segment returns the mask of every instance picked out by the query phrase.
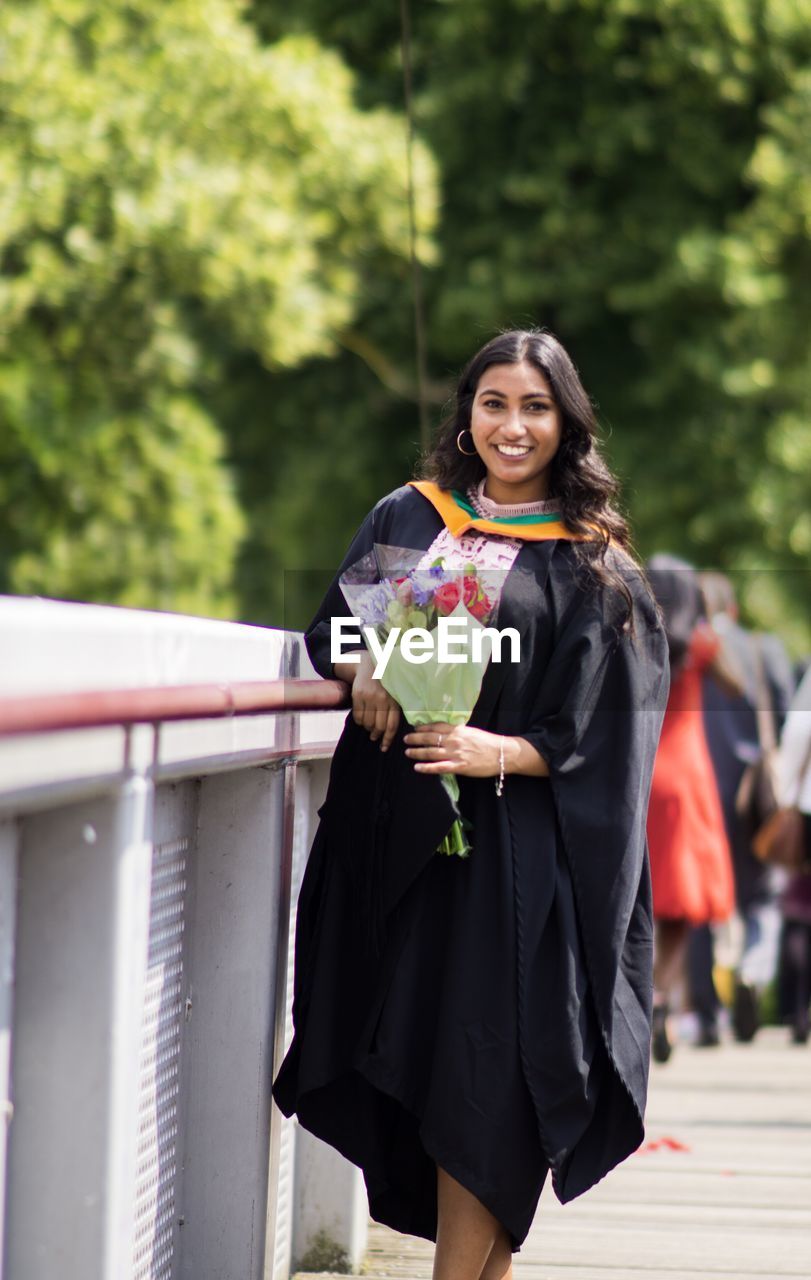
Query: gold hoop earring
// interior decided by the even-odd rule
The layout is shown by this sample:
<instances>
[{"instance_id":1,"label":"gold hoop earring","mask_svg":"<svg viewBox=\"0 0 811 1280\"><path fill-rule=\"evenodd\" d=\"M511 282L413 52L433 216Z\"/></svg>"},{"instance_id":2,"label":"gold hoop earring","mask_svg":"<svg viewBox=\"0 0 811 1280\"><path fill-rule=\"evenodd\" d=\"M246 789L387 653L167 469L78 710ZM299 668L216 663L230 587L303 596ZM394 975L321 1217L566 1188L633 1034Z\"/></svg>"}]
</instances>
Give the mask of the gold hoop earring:
<instances>
[{"instance_id":1,"label":"gold hoop earring","mask_svg":"<svg viewBox=\"0 0 811 1280\"><path fill-rule=\"evenodd\" d=\"M470 452L463 449L460 443L461 438L467 430L471 435L471 441L472 439L472 433L470 433L469 429L462 429L458 434L456 440L456 446L459 452L466 456L474 456L478 453L475 448Z\"/></svg>"}]
</instances>

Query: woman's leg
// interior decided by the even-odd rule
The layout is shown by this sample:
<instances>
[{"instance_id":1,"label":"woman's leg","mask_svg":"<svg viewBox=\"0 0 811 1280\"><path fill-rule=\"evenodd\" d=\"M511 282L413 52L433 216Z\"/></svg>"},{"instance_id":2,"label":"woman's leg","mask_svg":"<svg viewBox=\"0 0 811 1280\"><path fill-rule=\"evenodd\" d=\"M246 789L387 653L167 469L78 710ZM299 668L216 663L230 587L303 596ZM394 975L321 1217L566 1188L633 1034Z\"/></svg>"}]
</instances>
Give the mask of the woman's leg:
<instances>
[{"instance_id":1,"label":"woman's leg","mask_svg":"<svg viewBox=\"0 0 811 1280\"><path fill-rule=\"evenodd\" d=\"M656 922L656 939L654 965L654 1004L668 1004L673 990L682 980L684 976L687 946L689 937L689 925L686 920L661 919Z\"/></svg>"},{"instance_id":2,"label":"woman's leg","mask_svg":"<svg viewBox=\"0 0 811 1280\"><path fill-rule=\"evenodd\" d=\"M490 1255L480 1276L480 1280L512 1280L512 1252L511 1243L508 1233L501 1226L499 1237L493 1245Z\"/></svg>"},{"instance_id":3,"label":"woman's leg","mask_svg":"<svg viewBox=\"0 0 811 1280\"><path fill-rule=\"evenodd\" d=\"M505 1231L501 1224L477 1198L438 1165L437 1175L438 1225L432 1280L501 1280L511 1275L511 1255ZM507 1258L505 1262L503 1245L505 1239L508 1245Z\"/></svg>"},{"instance_id":4,"label":"woman's leg","mask_svg":"<svg viewBox=\"0 0 811 1280\"><path fill-rule=\"evenodd\" d=\"M653 1002L652 1050L654 1060L661 1063L668 1061L672 1051L672 1043L668 1029L669 1002L673 989L684 979L690 926L686 920L661 919L656 922L653 982L654 986Z\"/></svg>"}]
</instances>

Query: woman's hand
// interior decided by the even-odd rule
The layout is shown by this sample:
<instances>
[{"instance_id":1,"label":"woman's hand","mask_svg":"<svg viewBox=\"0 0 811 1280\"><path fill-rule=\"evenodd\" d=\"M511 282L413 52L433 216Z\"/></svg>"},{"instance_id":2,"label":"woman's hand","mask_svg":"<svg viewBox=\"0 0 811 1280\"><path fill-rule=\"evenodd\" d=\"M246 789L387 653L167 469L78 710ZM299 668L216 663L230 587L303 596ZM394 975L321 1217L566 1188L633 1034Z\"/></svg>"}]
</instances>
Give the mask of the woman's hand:
<instances>
[{"instance_id":1,"label":"woman's hand","mask_svg":"<svg viewBox=\"0 0 811 1280\"><path fill-rule=\"evenodd\" d=\"M381 740L381 751L387 751L396 733L400 719L400 708L396 701L387 693L380 680L372 677L375 661L369 651L363 650L358 663L343 662L334 666L336 678L351 684L352 713L355 723L369 731L372 741Z\"/></svg>"},{"instance_id":2,"label":"woman's hand","mask_svg":"<svg viewBox=\"0 0 811 1280\"><path fill-rule=\"evenodd\" d=\"M468 725L454 726L441 722L418 727L405 735L406 755L415 761L414 768L419 772L440 774L449 773L473 777L497 777L501 770L501 752L503 743L504 772L537 776L548 776L549 771L545 760L525 738L494 734Z\"/></svg>"}]
</instances>

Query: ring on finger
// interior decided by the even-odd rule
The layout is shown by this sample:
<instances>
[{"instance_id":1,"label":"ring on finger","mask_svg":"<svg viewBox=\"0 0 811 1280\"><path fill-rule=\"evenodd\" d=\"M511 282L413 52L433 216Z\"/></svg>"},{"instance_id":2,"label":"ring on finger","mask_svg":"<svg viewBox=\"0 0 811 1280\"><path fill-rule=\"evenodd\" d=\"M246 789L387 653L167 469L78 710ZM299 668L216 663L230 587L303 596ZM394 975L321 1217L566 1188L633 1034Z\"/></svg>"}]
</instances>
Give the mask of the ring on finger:
<instances>
[{"instance_id":1,"label":"ring on finger","mask_svg":"<svg viewBox=\"0 0 811 1280\"><path fill-rule=\"evenodd\" d=\"M437 739L436 746L437 750L442 748L442 735L437 735Z\"/></svg>"}]
</instances>

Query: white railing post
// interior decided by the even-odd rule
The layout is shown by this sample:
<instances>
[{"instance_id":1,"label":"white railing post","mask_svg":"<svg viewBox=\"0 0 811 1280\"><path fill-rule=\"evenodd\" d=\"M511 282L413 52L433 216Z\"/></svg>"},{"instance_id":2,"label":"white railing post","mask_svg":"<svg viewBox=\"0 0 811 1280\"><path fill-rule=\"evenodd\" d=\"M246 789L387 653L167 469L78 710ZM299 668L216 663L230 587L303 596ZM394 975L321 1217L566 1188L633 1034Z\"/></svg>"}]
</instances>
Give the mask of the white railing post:
<instances>
[{"instance_id":1,"label":"white railing post","mask_svg":"<svg viewBox=\"0 0 811 1280\"><path fill-rule=\"evenodd\" d=\"M14 1025L11 1092L14 1114L9 1137L5 1280L53 1280L54 1276L80 1277L84 1280L120 1280L131 1272L137 1132L138 1070L150 900L150 782L135 776L112 795L30 815L23 820L19 867Z\"/></svg>"},{"instance_id":2,"label":"white railing post","mask_svg":"<svg viewBox=\"0 0 811 1280\"><path fill-rule=\"evenodd\" d=\"M211 776L201 781L192 893L187 920L186 967L191 1003L184 1034L181 1091L183 1098L183 1171L178 1209L184 1223L180 1234L178 1275L191 1280L219 1280L223 1276L260 1280L265 1249L268 1167L278 931L281 926L284 769L256 768Z\"/></svg>"},{"instance_id":3,"label":"white railing post","mask_svg":"<svg viewBox=\"0 0 811 1280\"><path fill-rule=\"evenodd\" d=\"M336 1151L296 1124L290 1135L295 1138L292 1224L292 1258L294 1263L300 1262L319 1241L326 1241L344 1251L352 1272L358 1272L366 1252L368 1236L368 1204L362 1173ZM300 824L293 865L294 910L309 851L318 823L317 811L324 799L328 781L328 762L312 763L305 772L307 781L297 806L297 819ZM288 999L292 1002L292 954L291 950ZM292 1039L292 1019L288 1027L288 1036ZM284 1280L278 1273L273 1280Z\"/></svg>"}]
</instances>

